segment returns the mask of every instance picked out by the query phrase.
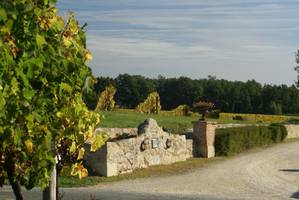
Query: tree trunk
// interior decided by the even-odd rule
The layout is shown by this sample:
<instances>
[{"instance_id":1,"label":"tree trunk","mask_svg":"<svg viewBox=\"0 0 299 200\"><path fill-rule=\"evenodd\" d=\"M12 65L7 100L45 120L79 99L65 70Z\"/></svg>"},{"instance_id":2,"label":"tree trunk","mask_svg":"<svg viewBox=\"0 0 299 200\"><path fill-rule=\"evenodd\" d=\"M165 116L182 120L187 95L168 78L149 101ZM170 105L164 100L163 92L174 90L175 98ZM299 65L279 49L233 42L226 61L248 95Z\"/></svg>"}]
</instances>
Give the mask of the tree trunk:
<instances>
[{"instance_id":1,"label":"tree trunk","mask_svg":"<svg viewBox=\"0 0 299 200\"><path fill-rule=\"evenodd\" d=\"M9 181L12 188L15 196L16 198L16 200L23 200L23 198L20 185L17 181L11 181L11 180L9 177Z\"/></svg>"},{"instance_id":2,"label":"tree trunk","mask_svg":"<svg viewBox=\"0 0 299 200\"><path fill-rule=\"evenodd\" d=\"M7 177L8 175L9 182L13 190L14 194L16 198L16 200L23 200L23 198L20 185L18 181L14 179L15 169L13 158L13 156L11 155L6 159L5 164L5 170L7 173Z\"/></svg>"}]
</instances>

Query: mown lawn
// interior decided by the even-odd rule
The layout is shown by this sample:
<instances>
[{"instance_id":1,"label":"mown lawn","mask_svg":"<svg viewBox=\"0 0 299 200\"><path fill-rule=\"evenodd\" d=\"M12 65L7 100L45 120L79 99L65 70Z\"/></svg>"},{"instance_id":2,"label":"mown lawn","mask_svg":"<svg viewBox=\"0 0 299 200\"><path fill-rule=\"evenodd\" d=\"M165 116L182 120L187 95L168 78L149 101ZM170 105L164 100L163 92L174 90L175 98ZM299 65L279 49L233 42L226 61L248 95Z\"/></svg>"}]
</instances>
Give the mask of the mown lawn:
<instances>
[{"instance_id":1,"label":"mown lawn","mask_svg":"<svg viewBox=\"0 0 299 200\"><path fill-rule=\"evenodd\" d=\"M103 118L100 125L101 127L116 128L114 127L121 128L132 128L136 127L146 119L148 118L152 118L156 120L160 126L171 132L173 131L176 133L189 128L193 128L192 122L197 120L200 118L197 116L174 116L162 114L143 114L137 113L132 110L120 110L122 111L101 112ZM252 124L257 122L249 121L228 120L210 119L206 120L216 122L221 124L232 123Z\"/></svg>"},{"instance_id":2,"label":"mown lawn","mask_svg":"<svg viewBox=\"0 0 299 200\"><path fill-rule=\"evenodd\" d=\"M198 120L198 117L175 116L156 115L154 114L139 114L141 113L118 111L119 112L112 111L114 112L101 112L103 118L101 123L100 126L102 127L106 127L115 128L113 127L122 128L137 128L139 124L143 122L144 120L148 118L152 118L156 120L159 125L160 126L166 129L170 132L173 132L178 133L181 131L185 132L188 128L192 128L192 121Z\"/></svg>"}]
</instances>

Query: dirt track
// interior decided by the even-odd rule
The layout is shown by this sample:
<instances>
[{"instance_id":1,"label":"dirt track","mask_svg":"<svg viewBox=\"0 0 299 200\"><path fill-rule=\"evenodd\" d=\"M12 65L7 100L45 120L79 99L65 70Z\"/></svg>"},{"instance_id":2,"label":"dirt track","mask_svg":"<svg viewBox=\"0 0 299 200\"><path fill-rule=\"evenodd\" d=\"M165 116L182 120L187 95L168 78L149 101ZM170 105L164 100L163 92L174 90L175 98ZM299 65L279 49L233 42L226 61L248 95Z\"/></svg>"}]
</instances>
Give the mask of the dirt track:
<instances>
[{"instance_id":1,"label":"dirt track","mask_svg":"<svg viewBox=\"0 0 299 200\"><path fill-rule=\"evenodd\" d=\"M212 164L208 167L194 170L188 173L179 175L160 178L151 178L125 181L86 188L64 189L64 199L70 199L77 200L82 199L89 200L93 199L106 200L122 200L126 199L131 200L159 199L166 200L178 200L213 199L217 200L230 199L299 199L299 142L291 142L293 143L282 144L252 153L247 153L237 157L218 163ZM12 199L11 191L8 188L0 189L0 199ZM37 189L26 194L27 199L41 199L41 194Z\"/></svg>"}]
</instances>

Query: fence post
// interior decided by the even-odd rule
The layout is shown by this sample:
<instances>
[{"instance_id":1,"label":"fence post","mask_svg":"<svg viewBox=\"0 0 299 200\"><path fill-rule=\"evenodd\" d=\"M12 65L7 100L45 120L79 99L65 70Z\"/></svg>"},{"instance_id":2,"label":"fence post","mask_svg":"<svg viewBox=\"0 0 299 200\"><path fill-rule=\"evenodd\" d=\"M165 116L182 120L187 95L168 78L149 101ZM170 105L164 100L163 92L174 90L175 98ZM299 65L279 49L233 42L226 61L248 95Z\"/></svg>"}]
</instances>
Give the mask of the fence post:
<instances>
[{"instance_id":1,"label":"fence post","mask_svg":"<svg viewBox=\"0 0 299 200\"><path fill-rule=\"evenodd\" d=\"M43 192L43 200L56 200L56 194L57 178L56 163L55 164L51 174L50 184L49 185Z\"/></svg>"},{"instance_id":2,"label":"fence post","mask_svg":"<svg viewBox=\"0 0 299 200\"><path fill-rule=\"evenodd\" d=\"M156 110L156 114L159 114L158 105L159 101L159 97L157 95L156 97L156 106L155 104Z\"/></svg>"}]
</instances>

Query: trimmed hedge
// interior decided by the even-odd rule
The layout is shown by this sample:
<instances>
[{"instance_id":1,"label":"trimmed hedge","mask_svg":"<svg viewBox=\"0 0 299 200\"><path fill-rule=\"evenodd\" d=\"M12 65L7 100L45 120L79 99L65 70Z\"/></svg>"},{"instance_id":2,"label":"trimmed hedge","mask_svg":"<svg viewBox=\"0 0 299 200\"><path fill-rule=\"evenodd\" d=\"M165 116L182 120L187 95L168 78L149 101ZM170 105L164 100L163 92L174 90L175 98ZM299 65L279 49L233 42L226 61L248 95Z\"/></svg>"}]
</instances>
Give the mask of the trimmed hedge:
<instances>
[{"instance_id":1,"label":"trimmed hedge","mask_svg":"<svg viewBox=\"0 0 299 200\"><path fill-rule=\"evenodd\" d=\"M264 122L269 123L282 122L286 121L292 118L293 119L299 119L299 117L293 116L277 115L273 115L255 114L250 114L232 113L220 113L219 115L219 119L224 120L242 120L247 121Z\"/></svg>"},{"instance_id":2,"label":"trimmed hedge","mask_svg":"<svg viewBox=\"0 0 299 200\"><path fill-rule=\"evenodd\" d=\"M272 143L276 143L281 142L286 138L287 134L287 130L283 125L279 124L272 124L269 126L256 126L238 127L230 128L216 129L215 142L215 150L216 156L225 156L239 153L245 150L256 147L267 145Z\"/></svg>"}]
</instances>

